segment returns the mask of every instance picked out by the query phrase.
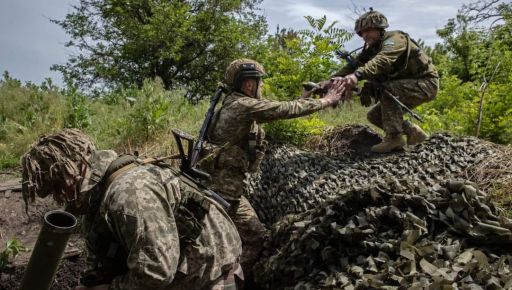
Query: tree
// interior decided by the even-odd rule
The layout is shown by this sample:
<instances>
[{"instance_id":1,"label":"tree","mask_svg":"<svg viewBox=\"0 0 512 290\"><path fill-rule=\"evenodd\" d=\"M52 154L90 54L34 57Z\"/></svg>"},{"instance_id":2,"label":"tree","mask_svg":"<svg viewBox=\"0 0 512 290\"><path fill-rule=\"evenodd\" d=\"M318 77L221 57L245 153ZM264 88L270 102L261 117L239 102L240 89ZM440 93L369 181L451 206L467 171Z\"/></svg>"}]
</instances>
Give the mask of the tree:
<instances>
[{"instance_id":1,"label":"tree","mask_svg":"<svg viewBox=\"0 0 512 290\"><path fill-rule=\"evenodd\" d=\"M352 34L344 29L337 27L337 21L328 24L326 16L316 19L310 16L305 16L305 20L309 23L310 27L304 30L296 31L289 29L282 29L277 31L274 35L268 36L265 42L260 49L255 58L259 60L264 66L267 72L267 76L265 79L265 89L266 95L282 100L287 100L300 95L301 87L301 83L305 81L320 81L327 78L340 68L340 63L333 52L336 48L340 47L353 36Z\"/></svg>"},{"instance_id":2,"label":"tree","mask_svg":"<svg viewBox=\"0 0 512 290\"><path fill-rule=\"evenodd\" d=\"M81 0L63 20L51 20L60 25L71 38L65 47L74 48L78 53L70 55L66 63L53 65L52 69L61 72L66 80L73 80L81 89L111 89L135 85L141 88L144 79L159 77L167 90L184 85L192 95L205 95L211 92L227 64L234 58L244 55L250 50L252 43L266 33L266 20L257 13L257 6L263 0L135 0L131 1L117 0Z\"/></svg>"},{"instance_id":3,"label":"tree","mask_svg":"<svg viewBox=\"0 0 512 290\"><path fill-rule=\"evenodd\" d=\"M510 83L512 76L512 4L497 0L479 0L463 6L458 12L456 19L451 19L443 29L438 30L439 36L443 39L443 43L435 46L433 58L441 74L441 89L435 102L423 105L420 109L427 120L427 129L434 130L449 130L453 132L475 135L499 143L512 143L512 132L511 128L512 120L512 92Z\"/></svg>"}]
</instances>

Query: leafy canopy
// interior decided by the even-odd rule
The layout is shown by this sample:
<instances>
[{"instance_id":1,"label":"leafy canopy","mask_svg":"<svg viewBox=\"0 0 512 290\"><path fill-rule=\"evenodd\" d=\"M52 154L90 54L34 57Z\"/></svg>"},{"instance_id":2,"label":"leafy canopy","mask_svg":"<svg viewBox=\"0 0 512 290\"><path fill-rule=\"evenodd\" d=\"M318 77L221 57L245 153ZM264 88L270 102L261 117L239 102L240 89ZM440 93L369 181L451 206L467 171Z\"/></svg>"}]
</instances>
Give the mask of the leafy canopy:
<instances>
[{"instance_id":1,"label":"leafy canopy","mask_svg":"<svg viewBox=\"0 0 512 290\"><path fill-rule=\"evenodd\" d=\"M63 20L51 20L60 25L72 39L65 46L73 49L78 52L70 56L65 64L53 65L52 69L62 72L65 79L75 81L80 88L91 91L107 88L120 88L132 85L142 86L145 79L153 79L158 76L163 82L166 89L186 86L191 94L196 95L206 94L212 90L229 61L244 54L249 50L254 39L258 39L266 33L266 20L257 13L257 5L263 0L136 0L132 1L116 0L81 0Z\"/></svg>"}]
</instances>

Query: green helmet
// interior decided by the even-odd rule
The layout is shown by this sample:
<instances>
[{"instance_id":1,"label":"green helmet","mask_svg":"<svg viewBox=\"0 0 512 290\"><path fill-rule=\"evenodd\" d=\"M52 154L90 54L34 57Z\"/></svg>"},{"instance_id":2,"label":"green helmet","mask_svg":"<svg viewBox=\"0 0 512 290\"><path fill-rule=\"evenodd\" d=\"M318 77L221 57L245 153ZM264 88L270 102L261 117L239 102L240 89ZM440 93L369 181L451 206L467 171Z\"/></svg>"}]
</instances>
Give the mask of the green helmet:
<instances>
[{"instance_id":1,"label":"green helmet","mask_svg":"<svg viewBox=\"0 0 512 290\"><path fill-rule=\"evenodd\" d=\"M363 31L370 28L382 29L383 30L389 27L388 21L386 17L381 13L370 8L370 11L365 13L358 18L355 23L355 27L354 29L359 36L361 36Z\"/></svg>"},{"instance_id":2,"label":"green helmet","mask_svg":"<svg viewBox=\"0 0 512 290\"><path fill-rule=\"evenodd\" d=\"M235 89L240 89L242 82L246 78L257 78L259 79L264 76L265 72L263 66L259 63L253 60L249 59L238 59L231 62L228 66L225 73L224 79L224 83L228 86Z\"/></svg>"}]
</instances>

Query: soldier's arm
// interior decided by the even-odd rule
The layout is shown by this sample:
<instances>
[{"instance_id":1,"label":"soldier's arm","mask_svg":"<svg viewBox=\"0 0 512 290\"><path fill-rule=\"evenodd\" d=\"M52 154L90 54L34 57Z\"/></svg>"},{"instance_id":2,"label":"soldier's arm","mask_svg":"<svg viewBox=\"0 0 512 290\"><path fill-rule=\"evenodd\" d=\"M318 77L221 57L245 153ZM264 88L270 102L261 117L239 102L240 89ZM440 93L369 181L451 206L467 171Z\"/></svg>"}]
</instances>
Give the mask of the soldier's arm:
<instances>
[{"instance_id":1,"label":"soldier's arm","mask_svg":"<svg viewBox=\"0 0 512 290\"><path fill-rule=\"evenodd\" d=\"M344 77L347 75L352 73L357 69L357 65L355 67L351 64L348 61L340 70L335 73L332 77ZM360 54L359 53L353 60L355 65L359 63Z\"/></svg>"},{"instance_id":2,"label":"soldier's arm","mask_svg":"<svg viewBox=\"0 0 512 290\"><path fill-rule=\"evenodd\" d=\"M405 36L401 34L396 34L395 36L384 39L383 44L381 51L364 65L360 67L356 70L362 77L364 79L375 79L387 75L393 71L393 65L402 54L406 52L407 46L407 40Z\"/></svg>"},{"instance_id":3,"label":"soldier's arm","mask_svg":"<svg viewBox=\"0 0 512 290\"><path fill-rule=\"evenodd\" d=\"M109 290L132 289L161 289L174 279L177 268L180 251L176 223L174 217L166 204L160 202L148 188L143 187L134 190L124 202L123 211L109 214L109 220L111 220L111 227L123 245L127 249L128 255L127 262L128 270L126 274L115 277L110 284Z\"/></svg>"},{"instance_id":4,"label":"soldier's arm","mask_svg":"<svg viewBox=\"0 0 512 290\"><path fill-rule=\"evenodd\" d=\"M281 119L287 119L294 118L310 114L325 107L325 106L320 99L299 99L291 101L274 101L262 99L257 99L246 97L237 100L241 109L239 113L245 117L260 123Z\"/></svg>"}]
</instances>

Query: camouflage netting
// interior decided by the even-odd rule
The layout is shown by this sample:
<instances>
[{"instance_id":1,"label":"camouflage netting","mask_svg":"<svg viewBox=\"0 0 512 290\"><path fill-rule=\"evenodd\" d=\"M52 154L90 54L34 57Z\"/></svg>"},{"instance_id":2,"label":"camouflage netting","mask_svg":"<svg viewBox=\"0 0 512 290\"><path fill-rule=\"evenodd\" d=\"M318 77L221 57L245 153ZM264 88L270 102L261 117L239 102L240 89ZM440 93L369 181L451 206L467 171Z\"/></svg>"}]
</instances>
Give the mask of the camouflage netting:
<instances>
[{"instance_id":1,"label":"camouflage netting","mask_svg":"<svg viewBox=\"0 0 512 290\"><path fill-rule=\"evenodd\" d=\"M262 221L268 224L272 224L279 220L287 214L294 213L300 213L316 207L322 202L329 198L342 195L350 190L384 182L406 182L410 184L432 187L446 180L459 175L471 165L477 164L494 154L494 148L476 138L458 138L443 134L436 134L424 143L407 152L388 154L374 154L364 158L352 158L346 155L336 155L330 156L320 152L313 152L303 151L291 146L277 146L270 149L259 171L248 178L246 192Z\"/></svg>"},{"instance_id":2,"label":"camouflage netting","mask_svg":"<svg viewBox=\"0 0 512 290\"><path fill-rule=\"evenodd\" d=\"M510 289L512 282L510 249L512 245L511 220L499 217L496 209L490 206L486 196L471 184L453 181L447 184L431 188L392 183L349 191L313 210L302 214L288 217L275 225L271 240L265 247L264 257L255 269L256 279L264 289L368 289L447 289Z\"/></svg>"},{"instance_id":3,"label":"camouflage netting","mask_svg":"<svg viewBox=\"0 0 512 290\"><path fill-rule=\"evenodd\" d=\"M454 178L468 176L471 170L503 153L494 146L474 138L460 138L438 133L424 143L406 152L384 155L346 155L330 156L320 153L302 151L290 146L277 146L272 148L262 166L262 170L249 178L247 192L255 208L264 222L273 225L271 239L265 246L263 257L253 270L258 284L266 289L512 289L511 257L512 239L512 224L474 183Z\"/></svg>"}]
</instances>

